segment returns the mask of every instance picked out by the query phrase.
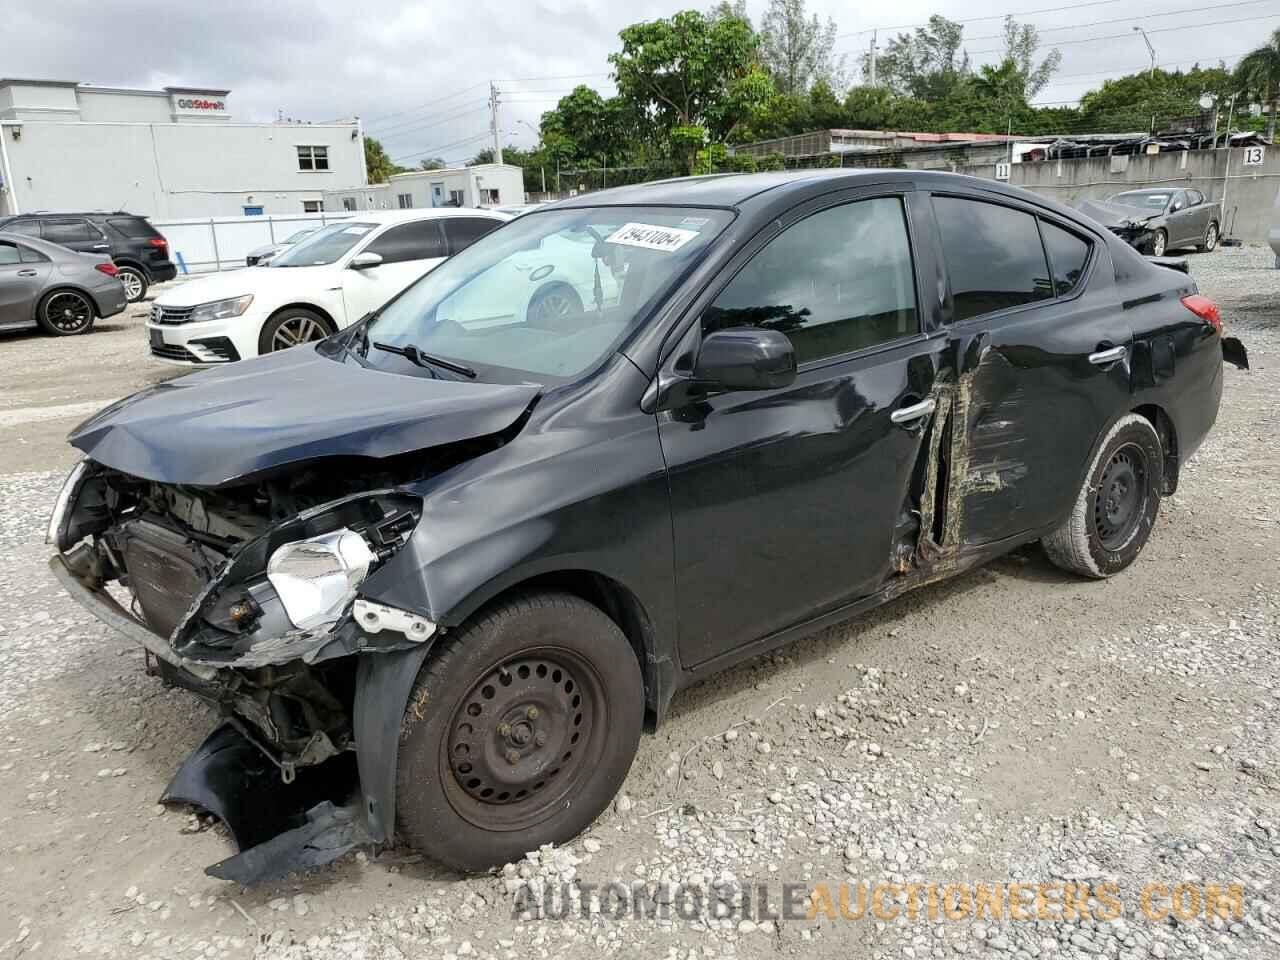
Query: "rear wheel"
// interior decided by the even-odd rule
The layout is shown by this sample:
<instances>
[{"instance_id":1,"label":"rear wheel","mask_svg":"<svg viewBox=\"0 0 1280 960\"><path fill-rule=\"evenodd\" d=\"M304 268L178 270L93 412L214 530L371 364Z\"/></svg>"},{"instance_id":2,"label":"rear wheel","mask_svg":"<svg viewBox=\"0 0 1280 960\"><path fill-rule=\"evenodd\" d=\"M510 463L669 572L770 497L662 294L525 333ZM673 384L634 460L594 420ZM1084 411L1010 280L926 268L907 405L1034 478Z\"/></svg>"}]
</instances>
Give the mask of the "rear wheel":
<instances>
[{"instance_id":1,"label":"rear wheel","mask_svg":"<svg viewBox=\"0 0 1280 960\"><path fill-rule=\"evenodd\" d=\"M87 295L74 290L58 290L47 294L40 303L37 309L37 318L40 325L49 335L60 336L69 336L83 333L91 328L95 314L95 307Z\"/></svg>"},{"instance_id":2,"label":"rear wheel","mask_svg":"<svg viewBox=\"0 0 1280 960\"><path fill-rule=\"evenodd\" d=\"M125 289L126 298L129 303L137 303L144 299L148 286L146 275L136 267L128 266L120 266L117 275Z\"/></svg>"},{"instance_id":3,"label":"rear wheel","mask_svg":"<svg viewBox=\"0 0 1280 960\"><path fill-rule=\"evenodd\" d=\"M1163 449L1158 435L1151 422L1141 415L1130 413L1120 419L1108 433L1096 453L1069 517L1059 528L1042 541L1046 554L1056 566L1091 578L1104 578L1119 572L1132 563L1148 539L1159 509L1163 479Z\"/></svg>"},{"instance_id":4,"label":"rear wheel","mask_svg":"<svg viewBox=\"0 0 1280 960\"><path fill-rule=\"evenodd\" d=\"M1219 229L1217 223L1211 222L1208 226L1203 241L1198 246L1199 252L1211 252L1216 248L1219 237Z\"/></svg>"},{"instance_id":5,"label":"rear wheel","mask_svg":"<svg viewBox=\"0 0 1280 960\"><path fill-rule=\"evenodd\" d=\"M259 353L264 354L286 349L306 343L320 341L334 332L327 320L317 312L304 308L283 308L267 320L259 337Z\"/></svg>"},{"instance_id":6,"label":"rear wheel","mask_svg":"<svg viewBox=\"0 0 1280 960\"><path fill-rule=\"evenodd\" d=\"M401 726L396 805L399 832L412 846L450 866L475 871L514 860L543 844L565 842L583 830L606 808L626 776L638 744L644 710L642 677L636 657L618 626L600 610L573 595L536 592L493 605L446 640L422 667Z\"/></svg>"}]
</instances>

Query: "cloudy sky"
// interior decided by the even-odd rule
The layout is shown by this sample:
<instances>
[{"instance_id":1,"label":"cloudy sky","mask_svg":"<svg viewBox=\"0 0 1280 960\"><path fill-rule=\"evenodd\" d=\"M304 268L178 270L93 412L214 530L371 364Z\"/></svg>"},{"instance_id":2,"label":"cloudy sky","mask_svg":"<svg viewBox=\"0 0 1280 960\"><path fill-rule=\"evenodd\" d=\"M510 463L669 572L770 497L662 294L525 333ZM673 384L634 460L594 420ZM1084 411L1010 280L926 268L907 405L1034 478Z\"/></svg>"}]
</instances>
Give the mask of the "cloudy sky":
<instances>
[{"instance_id":1,"label":"cloudy sky","mask_svg":"<svg viewBox=\"0 0 1280 960\"><path fill-rule=\"evenodd\" d=\"M678 9L710 7L710 0L682 4L674 0L472 0L462 3L367 0L350 4L312 0L228 0L199 4L127 0L5 0L0 35L0 76L76 80L111 86L211 85L230 89L234 118L261 122L283 116L314 121L359 115L395 158L410 166L426 155L461 161L486 144L488 83L499 84L506 141L529 147L540 114L579 82L610 92L606 56L617 48L617 31L628 23L669 15ZM1009 7L973 0L914 0L856 5L836 0L809 0L809 10L835 19L841 35L836 48L848 55L853 80L857 58L880 27L880 41L937 13L965 22L966 48L978 64L998 58L1001 14L1010 12L1040 28L1045 45L1063 51L1062 68L1039 102L1071 102L1106 77L1145 68L1150 59L1135 24L1145 27L1161 64L1169 68L1227 60L1228 66L1280 26L1280 0L1078 0L1005 0ZM748 10L757 23L766 0L749 0Z\"/></svg>"}]
</instances>

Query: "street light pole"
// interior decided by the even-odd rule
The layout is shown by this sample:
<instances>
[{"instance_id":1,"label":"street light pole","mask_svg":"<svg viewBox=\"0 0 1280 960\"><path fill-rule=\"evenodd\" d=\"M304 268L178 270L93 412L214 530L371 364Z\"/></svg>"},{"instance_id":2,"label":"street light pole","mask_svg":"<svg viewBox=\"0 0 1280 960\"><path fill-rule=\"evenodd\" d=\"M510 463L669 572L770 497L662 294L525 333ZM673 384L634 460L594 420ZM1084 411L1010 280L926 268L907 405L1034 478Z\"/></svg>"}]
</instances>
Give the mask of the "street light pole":
<instances>
[{"instance_id":1,"label":"street light pole","mask_svg":"<svg viewBox=\"0 0 1280 960\"><path fill-rule=\"evenodd\" d=\"M1151 63L1150 72L1149 76L1153 78L1156 64L1156 53L1144 29L1139 25L1134 25L1133 30L1140 33L1148 49Z\"/></svg>"}]
</instances>

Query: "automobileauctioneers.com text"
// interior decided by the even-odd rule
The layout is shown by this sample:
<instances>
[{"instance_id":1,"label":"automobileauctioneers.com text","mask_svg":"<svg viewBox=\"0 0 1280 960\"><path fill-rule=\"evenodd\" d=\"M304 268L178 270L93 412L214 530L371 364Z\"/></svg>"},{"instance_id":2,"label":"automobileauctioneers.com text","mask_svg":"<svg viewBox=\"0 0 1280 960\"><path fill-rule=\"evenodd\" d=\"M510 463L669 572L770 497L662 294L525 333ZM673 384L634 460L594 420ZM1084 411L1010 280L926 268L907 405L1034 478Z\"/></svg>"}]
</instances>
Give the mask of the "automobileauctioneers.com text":
<instances>
[{"instance_id":1,"label":"automobileauctioneers.com text","mask_svg":"<svg viewBox=\"0 0 1280 960\"><path fill-rule=\"evenodd\" d=\"M955 883L825 882L691 885L675 884L657 886L636 882L545 884L534 881L513 893L514 915L521 918L572 918L590 915L616 919L650 919L690 922L707 918L764 921L927 921L931 923L973 920L1022 921L1110 921L1126 917L1162 922L1172 918L1185 922L1204 919L1240 920L1246 911L1246 891L1240 883L1145 882L1135 887L1136 892L1123 891L1118 883L1029 882Z\"/></svg>"}]
</instances>

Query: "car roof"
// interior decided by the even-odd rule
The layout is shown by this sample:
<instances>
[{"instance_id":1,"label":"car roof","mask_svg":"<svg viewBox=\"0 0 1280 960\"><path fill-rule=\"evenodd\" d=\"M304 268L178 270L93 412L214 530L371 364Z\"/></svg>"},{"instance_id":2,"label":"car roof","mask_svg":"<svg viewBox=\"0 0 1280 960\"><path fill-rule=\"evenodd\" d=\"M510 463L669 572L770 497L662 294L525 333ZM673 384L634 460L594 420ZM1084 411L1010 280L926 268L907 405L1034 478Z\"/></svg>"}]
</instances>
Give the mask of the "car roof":
<instances>
[{"instance_id":1,"label":"car roof","mask_svg":"<svg viewBox=\"0 0 1280 960\"><path fill-rule=\"evenodd\" d=\"M385 211L343 211L351 215L333 220L334 224L346 220L375 223L381 225L438 218L448 218L481 216L504 221L511 219L510 216L493 210L478 208L441 207Z\"/></svg>"},{"instance_id":2,"label":"car roof","mask_svg":"<svg viewBox=\"0 0 1280 960\"><path fill-rule=\"evenodd\" d=\"M147 215L130 213L125 211L56 211L40 210L11 215L0 218L0 222L6 222L17 219L71 217L105 217L147 219Z\"/></svg>"}]
</instances>

